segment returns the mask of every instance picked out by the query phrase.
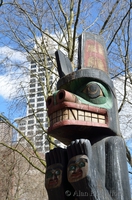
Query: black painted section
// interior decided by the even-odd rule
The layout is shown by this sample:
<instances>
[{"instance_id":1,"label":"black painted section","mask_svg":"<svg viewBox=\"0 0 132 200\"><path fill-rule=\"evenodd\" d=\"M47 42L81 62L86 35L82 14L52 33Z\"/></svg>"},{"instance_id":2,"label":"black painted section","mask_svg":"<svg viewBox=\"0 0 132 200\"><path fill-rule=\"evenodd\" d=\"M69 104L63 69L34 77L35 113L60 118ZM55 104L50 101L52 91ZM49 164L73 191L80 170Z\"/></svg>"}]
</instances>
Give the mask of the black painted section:
<instances>
[{"instance_id":1,"label":"black painted section","mask_svg":"<svg viewBox=\"0 0 132 200\"><path fill-rule=\"evenodd\" d=\"M59 50L55 52L56 59L57 63L58 71L60 78L61 78L66 75L72 72L72 68L70 60Z\"/></svg>"},{"instance_id":2,"label":"black painted section","mask_svg":"<svg viewBox=\"0 0 132 200\"><path fill-rule=\"evenodd\" d=\"M63 167L62 178L62 182L60 186L56 188L50 189L46 188L49 196L49 200L65 200L69 199L74 200L78 199L79 200L131 200L130 189L128 174L126 155L124 140L120 136L120 131L118 119L118 115L116 98L113 84L107 73L101 70L93 68L88 65L84 70L84 62L83 58L84 52L84 46L85 42L88 38L95 40L100 43L104 48L104 42L100 36L86 33L82 33L84 34L79 37L79 41L78 56L79 54L78 69L80 69L72 73L72 70L70 62L61 51L56 51L56 56L59 74L61 79L57 82L57 89L64 89L74 94L78 95L73 86L78 85L79 81L83 79L84 83L86 83L94 80L106 85L110 92L113 105L111 109L107 109L108 119L109 128L97 127L89 127L89 129L86 127L73 127L75 126L64 127L63 126L64 130L57 129L57 133L53 131L53 136L63 142L63 139L68 144L73 141L66 149L57 148L53 150L46 154L47 167L60 163ZM67 177L67 169L69 160L79 155L86 155L88 158L88 165L84 165L89 168L86 169L87 174L82 179L75 181L68 182ZM107 60L106 52L105 50L105 57Z\"/></svg>"},{"instance_id":3,"label":"black painted section","mask_svg":"<svg viewBox=\"0 0 132 200\"><path fill-rule=\"evenodd\" d=\"M109 76L103 71L102 71L98 69L90 68L90 67L86 69L81 69L77 71L71 73L64 77L60 79L59 80L57 84L57 89L65 88L65 87L69 88L69 83L70 85L72 81L75 80L82 78L87 78L95 80L95 79L100 81L99 82L105 83L105 84L109 86L114 94L115 95L113 83Z\"/></svg>"},{"instance_id":4,"label":"black painted section","mask_svg":"<svg viewBox=\"0 0 132 200\"><path fill-rule=\"evenodd\" d=\"M66 149L59 148L55 148L55 149L50 151L50 152L46 154L46 158L47 168L55 164L57 165L60 164L63 166L62 173L62 181L60 186L56 188L51 189L47 189L47 193L48 193L49 200L55 200L53 199L60 200L74 200L73 196L74 190L72 186L68 183L66 173L67 175L67 165L68 159ZM71 195L69 197L68 193L70 190Z\"/></svg>"},{"instance_id":5,"label":"black painted section","mask_svg":"<svg viewBox=\"0 0 132 200\"><path fill-rule=\"evenodd\" d=\"M46 154L47 167L51 165L61 163L63 166L63 176L62 183L60 187L54 189L48 190L49 200L57 199L62 200L70 199L75 200L75 199L82 200L131 200L130 191L128 173L127 169L125 149L124 142L122 138L117 136L112 137L108 137L97 142L95 142L92 146L88 139L84 139L76 140L69 145L66 149L56 148L50 151L50 153ZM88 164L87 173L84 178L74 182L68 183L66 179L67 179L67 169L69 160L73 158L78 155L86 155L88 158Z\"/></svg>"}]
</instances>

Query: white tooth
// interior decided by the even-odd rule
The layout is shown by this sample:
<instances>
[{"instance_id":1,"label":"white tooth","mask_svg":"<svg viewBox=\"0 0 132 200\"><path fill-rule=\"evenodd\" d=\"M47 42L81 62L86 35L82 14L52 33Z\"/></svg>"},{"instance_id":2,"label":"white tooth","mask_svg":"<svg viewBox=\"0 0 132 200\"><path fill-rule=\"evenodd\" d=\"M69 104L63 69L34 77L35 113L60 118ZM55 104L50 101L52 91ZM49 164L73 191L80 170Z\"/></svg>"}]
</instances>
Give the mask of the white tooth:
<instances>
[{"instance_id":1,"label":"white tooth","mask_svg":"<svg viewBox=\"0 0 132 200\"><path fill-rule=\"evenodd\" d=\"M63 109L62 111L62 115L68 115L68 109Z\"/></svg>"},{"instance_id":2,"label":"white tooth","mask_svg":"<svg viewBox=\"0 0 132 200\"><path fill-rule=\"evenodd\" d=\"M91 122L92 121L91 118L91 113L89 112L85 112L85 121Z\"/></svg>"},{"instance_id":3,"label":"white tooth","mask_svg":"<svg viewBox=\"0 0 132 200\"><path fill-rule=\"evenodd\" d=\"M84 121L85 120L84 117L84 111L79 110L78 113L78 120Z\"/></svg>"},{"instance_id":4,"label":"white tooth","mask_svg":"<svg viewBox=\"0 0 132 200\"><path fill-rule=\"evenodd\" d=\"M98 115L98 118L101 119L105 119L105 116L103 115Z\"/></svg>"},{"instance_id":5,"label":"white tooth","mask_svg":"<svg viewBox=\"0 0 132 200\"><path fill-rule=\"evenodd\" d=\"M84 111L79 110L78 113L79 116L84 116Z\"/></svg>"},{"instance_id":6,"label":"white tooth","mask_svg":"<svg viewBox=\"0 0 132 200\"><path fill-rule=\"evenodd\" d=\"M104 124L105 124L105 120L101 119L99 119L99 123Z\"/></svg>"},{"instance_id":7,"label":"white tooth","mask_svg":"<svg viewBox=\"0 0 132 200\"><path fill-rule=\"evenodd\" d=\"M62 120L67 120L68 118L68 109L63 109L61 114L62 118Z\"/></svg>"},{"instance_id":8,"label":"white tooth","mask_svg":"<svg viewBox=\"0 0 132 200\"><path fill-rule=\"evenodd\" d=\"M73 115L74 115L74 119L77 120L78 114L76 109L72 109Z\"/></svg>"},{"instance_id":9,"label":"white tooth","mask_svg":"<svg viewBox=\"0 0 132 200\"><path fill-rule=\"evenodd\" d=\"M57 111L57 117L58 117L62 115L61 110Z\"/></svg>"},{"instance_id":10,"label":"white tooth","mask_svg":"<svg viewBox=\"0 0 132 200\"><path fill-rule=\"evenodd\" d=\"M92 118L96 118L97 120L97 114L93 113L92 114Z\"/></svg>"},{"instance_id":11,"label":"white tooth","mask_svg":"<svg viewBox=\"0 0 132 200\"><path fill-rule=\"evenodd\" d=\"M57 119L55 117L53 120L53 124L57 122Z\"/></svg>"},{"instance_id":12,"label":"white tooth","mask_svg":"<svg viewBox=\"0 0 132 200\"><path fill-rule=\"evenodd\" d=\"M64 120L68 120L68 115L63 115L62 118Z\"/></svg>"},{"instance_id":13,"label":"white tooth","mask_svg":"<svg viewBox=\"0 0 132 200\"><path fill-rule=\"evenodd\" d=\"M91 117L91 113L89 112L85 112L85 117Z\"/></svg>"},{"instance_id":14,"label":"white tooth","mask_svg":"<svg viewBox=\"0 0 132 200\"><path fill-rule=\"evenodd\" d=\"M91 117L89 117L85 116L85 121L91 122Z\"/></svg>"},{"instance_id":15,"label":"white tooth","mask_svg":"<svg viewBox=\"0 0 132 200\"><path fill-rule=\"evenodd\" d=\"M61 121L60 117L61 116L57 117L57 122Z\"/></svg>"},{"instance_id":16,"label":"white tooth","mask_svg":"<svg viewBox=\"0 0 132 200\"><path fill-rule=\"evenodd\" d=\"M98 119L96 118L92 118L92 122L98 122Z\"/></svg>"},{"instance_id":17,"label":"white tooth","mask_svg":"<svg viewBox=\"0 0 132 200\"><path fill-rule=\"evenodd\" d=\"M69 110L69 119L72 120L74 119L74 116L72 110Z\"/></svg>"},{"instance_id":18,"label":"white tooth","mask_svg":"<svg viewBox=\"0 0 132 200\"><path fill-rule=\"evenodd\" d=\"M54 117L52 118L56 118L56 112L54 112L52 116Z\"/></svg>"},{"instance_id":19,"label":"white tooth","mask_svg":"<svg viewBox=\"0 0 132 200\"><path fill-rule=\"evenodd\" d=\"M78 116L78 119L82 121L84 121L84 116Z\"/></svg>"}]
</instances>

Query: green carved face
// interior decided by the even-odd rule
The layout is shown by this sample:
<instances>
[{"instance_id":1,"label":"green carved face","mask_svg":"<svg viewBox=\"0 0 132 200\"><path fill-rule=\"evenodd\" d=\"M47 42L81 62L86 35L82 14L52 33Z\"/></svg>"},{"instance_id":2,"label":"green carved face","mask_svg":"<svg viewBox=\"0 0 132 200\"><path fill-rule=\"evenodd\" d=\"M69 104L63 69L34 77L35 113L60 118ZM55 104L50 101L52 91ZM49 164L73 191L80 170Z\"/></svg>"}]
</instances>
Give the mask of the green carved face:
<instances>
[{"instance_id":1,"label":"green carved face","mask_svg":"<svg viewBox=\"0 0 132 200\"><path fill-rule=\"evenodd\" d=\"M106 85L103 83L99 82L99 81L94 79L94 81L87 78L81 78L83 79L79 79L71 81L68 85L63 87L65 89L70 92L74 93L77 97L78 101L81 103L90 105L102 108L110 109L112 106L112 99L111 92L107 85Z\"/></svg>"},{"instance_id":2,"label":"green carved face","mask_svg":"<svg viewBox=\"0 0 132 200\"><path fill-rule=\"evenodd\" d=\"M111 136L116 135L120 133L119 126L116 99L114 91L113 85L109 78L107 77L104 78L105 81L101 80L101 78L90 76L92 77L79 77L75 74L71 74L66 77L62 78L61 85L59 88L60 90L55 92L52 97L50 97L47 101L49 120L50 118L50 126L48 130L48 134L52 135L63 142L63 143L68 144L72 141L77 138L88 138L91 142L94 141L94 138L101 138L107 136ZM74 79L72 79L72 75L74 75Z\"/></svg>"}]
</instances>

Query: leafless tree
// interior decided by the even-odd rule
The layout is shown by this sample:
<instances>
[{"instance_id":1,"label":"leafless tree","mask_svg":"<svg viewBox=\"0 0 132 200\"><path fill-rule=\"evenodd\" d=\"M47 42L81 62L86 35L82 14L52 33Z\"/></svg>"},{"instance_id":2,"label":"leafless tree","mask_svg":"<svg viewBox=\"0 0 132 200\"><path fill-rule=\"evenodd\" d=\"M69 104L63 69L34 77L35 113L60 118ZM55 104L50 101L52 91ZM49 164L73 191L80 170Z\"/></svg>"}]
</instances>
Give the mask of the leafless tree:
<instances>
[{"instance_id":1,"label":"leafless tree","mask_svg":"<svg viewBox=\"0 0 132 200\"><path fill-rule=\"evenodd\" d=\"M123 86L123 94L121 91L117 91L120 102L119 105L119 112L121 117L124 116L124 106L127 104L131 108L132 101L128 94L127 89L132 87L131 69L132 65L131 54L132 50L131 48L132 44L131 37L132 39L131 26L132 28L131 19L131 11L132 5L131 0L127 1L122 0L108 1L97 1L90 0L89 2L80 0L44 0L35 0L31 1L19 0L5 0L0 8L0 47L8 47L13 52L20 53L28 59L18 60L20 59L13 59L11 53L2 58L0 69L4 69L3 74L7 74L11 76L11 79L15 81L17 77L16 83L18 95L13 97L13 92L12 94L13 104L12 111L10 110L11 116L15 108L19 114L21 109L25 112L26 103L31 106L27 97L28 79L27 77L32 74L34 76L38 79L43 89L43 94L45 101L48 95L52 94L55 89L56 82L50 84L50 77L53 73L57 76L56 70L56 65L53 54L56 49L61 49L69 58L72 64L73 68L77 66L77 62L76 58L77 52L77 37L84 31L93 32L103 36L105 40L108 53L108 60L110 71L111 79L121 81L121 85ZM28 67L29 61L34 61L41 68L43 67L45 71L46 85L43 84L39 75L30 71ZM11 126L20 134L21 134L23 139L26 140L43 167L45 164L41 159L34 145L28 137L22 132L15 127L14 123L10 123L7 119L3 119ZM21 150L17 149L17 145L13 147L3 143L2 144L15 151L25 158L27 161L37 169L37 167ZM47 57L52 61L52 68L47 68ZM39 121L39 118L38 121L42 127L43 135L47 132ZM131 118L125 123L130 125ZM131 156L129 153L129 163L131 163ZM36 112L32 114L37 117ZM23 80L24 77L25 83Z\"/></svg>"}]
</instances>

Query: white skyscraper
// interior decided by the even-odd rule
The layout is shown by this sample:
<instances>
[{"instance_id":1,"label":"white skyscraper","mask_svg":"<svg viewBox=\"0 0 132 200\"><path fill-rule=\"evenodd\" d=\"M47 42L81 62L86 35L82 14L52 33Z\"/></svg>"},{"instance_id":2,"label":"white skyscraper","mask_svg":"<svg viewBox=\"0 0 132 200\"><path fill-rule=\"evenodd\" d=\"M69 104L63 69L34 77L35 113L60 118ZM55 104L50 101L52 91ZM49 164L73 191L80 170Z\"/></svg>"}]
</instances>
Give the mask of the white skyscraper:
<instances>
[{"instance_id":1,"label":"white skyscraper","mask_svg":"<svg viewBox=\"0 0 132 200\"><path fill-rule=\"evenodd\" d=\"M44 67L39 65L32 61L31 60L30 70L28 94L27 95L27 116L22 118L16 119L17 125L18 123L18 128L32 141L35 146L37 150L43 152L48 151L49 143L46 136L45 131L47 130L48 126L48 121L46 108L46 104L45 100L44 95L46 84L45 69ZM49 83L52 84L56 77L54 73L48 78L50 78ZM26 145L25 140L23 140L21 134L20 136L19 134L18 139L22 143ZM47 66L45 67L49 68L52 66L52 62L48 59Z\"/></svg>"},{"instance_id":2,"label":"white skyscraper","mask_svg":"<svg viewBox=\"0 0 132 200\"><path fill-rule=\"evenodd\" d=\"M29 56L28 59L30 63L29 72L30 72L29 77L29 84L27 92L27 114L25 117L17 119L16 120L18 127L33 143L38 151L43 152L47 152L49 149L49 142L47 139L47 134L45 134L48 128L48 122L46 104L45 97L44 99L44 94L46 94L47 88L47 84L48 82L51 87L52 92L56 90L57 69L54 66L54 61L55 52L57 48L56 44L54 41L47 37L48 38L44 38L43 37L44 41L38 40L38 44L34 46L33 52L34 56L33 57ZM25 141L19 133L18 136L18 141L20 141L24 145L29 146L27 142L25 142ZM46 46L49 56L47 56L42 53L41 54L40 45L42 48L44 44L43 52ZM59 142L59 141L55 139L55 143L60 145L58 146L63 146L63 144ZM46 80L47 76L49 80Z\"/></svg>"}]
</instances>

